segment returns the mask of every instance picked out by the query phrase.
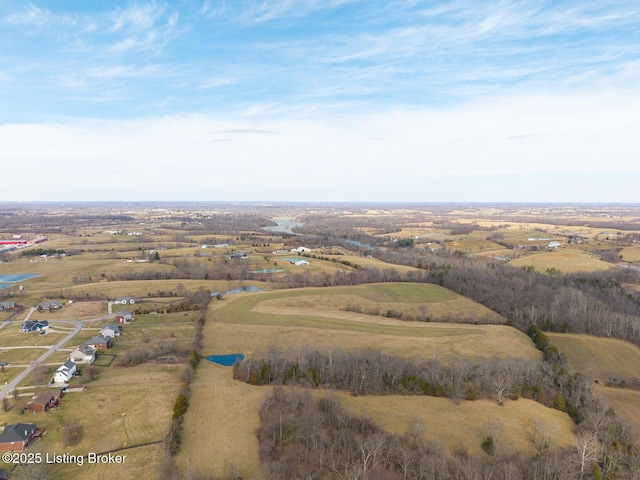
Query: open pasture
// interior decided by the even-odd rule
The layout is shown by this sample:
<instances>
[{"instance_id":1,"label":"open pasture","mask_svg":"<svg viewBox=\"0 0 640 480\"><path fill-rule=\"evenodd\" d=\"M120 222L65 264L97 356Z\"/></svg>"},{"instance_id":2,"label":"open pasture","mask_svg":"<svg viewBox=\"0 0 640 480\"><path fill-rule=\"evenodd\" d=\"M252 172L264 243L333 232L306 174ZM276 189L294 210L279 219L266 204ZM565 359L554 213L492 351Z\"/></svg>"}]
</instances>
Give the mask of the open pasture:
<instances>
[{"instance_id":1,"label":"open pasture","mask_svg":"<svg viewBox=\"0 0 640 480\"><path fill-rule=\"evenodd\" d=\"M566 334L546 332L551 341L566 357L573 368L592 379L606 382L616 378L618 382L624 380L640 379L640 348L628 342L619 339L597 337L581 334Z\"/></svg>"},{"instance_id":2,"label":"open pasture","mask_svg":"<svg viewBox=\"0 0 640 480\"><path fill-rule=\"evenodd\" d=\"M432 284L388 283L386 284L371 284L348 287L315 288L263 293L256 295L246 295L236 300L220 312L220 320L233 323L248 323L290 325L305 325L310 327L337 326L341 320L347 320L353 330L371 328L378 323L378 315L393 317L402 314L402 318L410 318L434 321L442 321L450 319L465 319L472 324L476 319L497 323L504 323L503 319L485 307L442 287ZM412 329L417 325L413 322L397 322L392 327Z\"/></svg>"},{"instance_id":3,"label":"open pasture","mask_svg":"<svg viewBox=\"0 0 640 480\"><path fill-rule=\"evenodd\" d=\"M609 405L616 413L619 416L627 422L637 437L640 436L640 391L623 388L608 387L601 385L594 385L593 388L595 393Z\"/></svg>"},{"instance_id":4,"label":"open pasture","mask_svg":"<svg viewBox=\"0 0 640 480\"><path fill-rule=\"evenodd\" d=\"M496 435L497 445L505 454L520 452L533 457L535 451L529 439L534 427L535 423L551 437L551 448L570 447L575 441L574 424L568 415L557 410L549 408L531 400L523 399L508 401L502 406L491 400L463 401L457 405L451 399L423 396L363 396L355 397L340 391L337 396L348 413L368 418L392 434L402 435L408 432L414 423L422 426L424 439L437 441L444 444L448 452L465 451L473 455L484 455L480 444L494 431L500 431Z\"/></svg>"},{"instance_id":5,"label":"open pasture","mask_svg":"<svg viewBox=\"0 0 640 480\"><path fill-rule=\"evenodd\" d=\"M522 452L533 456L534 451L529 439L535 424L551 437L551 447L568 447L575 441L574 426L568 415L529 400L507 401L503 407L490 400L464 401L457 406L452 400L425 396L366 396L354 397L344 392L335 392L337 399L348 413L368 418L388 432L403 435L416 423L421 426L423 439L437 441L443 444L448 454L463 450L475 455L483 455L480 444L490 434L497 431L496 444L504 454ZM259 468L258 448L255 430L259 425L258 410L271 387L257 387L232 380L231 369L203 362L193 384L189 411L185 417L185 436L182 450L177 459L183 471L189 468L193 471L225 474L233 463L245 478L254 478ZM325 395L325 390L312 390L313 397L319 398ZM213 451L217 455L207 455Z\"/></svg>"},{"instance_id":6,"label":"open pasture","mask_svg":"<svg viewBox=\"0 0 640 480\"><path fill-rule=\"evenodd\" d=\"M537 272L544 272L548 269L554 268L563 273L571 273L585 271L599 271L611 269L613 265L598 259L589 253L582 251L563 248L563 249L555 251L534 253L511 261L511 265L520 267L533 266Z\"/></svg>"},{"instance_id":7,"label":"open pasture","mask_svg":"<svg viewBox=\"0 0 640 480\"><path fill-rule=\"evenodd\" d=\"M71 454L85 454L89 452L102 452L129 445L162 440L168 430L171 419L171 409L179 388L182 365L147 364L123 369L99 367L97 379L87 384L84 392L67 394L59 407L46 414L33 414L28 420L47 430L47 434L36 444L39 450L50 452L67 452ZM145 478L154 478L156 474L146 455L152 453L152 458L161 458L154 448L145 447L122 452L128 456L125 466L108 466L109 476L126 479ZM74 464L55 467L56 478L102 478L90 476L88 472L105 472L104 467L81 467ZM79 445L68 447L63 445L62 427L72 420L79 423L84 431ZM15 405L3 418L8 423L25 422ZM145 461L147 475L135 476L144 471ZM129 457L134 468L128 470Z\"/></svg>"}]
</instances>

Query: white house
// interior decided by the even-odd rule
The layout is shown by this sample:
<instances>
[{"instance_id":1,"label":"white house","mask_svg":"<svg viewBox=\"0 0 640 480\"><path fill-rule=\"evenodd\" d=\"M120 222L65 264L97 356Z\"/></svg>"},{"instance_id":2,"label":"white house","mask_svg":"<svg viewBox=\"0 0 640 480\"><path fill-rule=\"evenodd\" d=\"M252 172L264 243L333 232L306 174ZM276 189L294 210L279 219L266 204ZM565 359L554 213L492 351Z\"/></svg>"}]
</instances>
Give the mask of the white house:
<instances>
[{"instance_id":1,"label":"white house","mask_svg":"<svg viewBox=\"0 0 640 480\"><path fill-rule=\"evenodd\" d=\"M73 350L68 359L77 364L90 363L88 364L95 362L96 354L95 349L92 348L86 345L81 345Z\"/></svg>"},{"instance_id":2,"label":"white house","mask_svg":"<svg viewBox=\"0 0 640 480\"><path fill-rule=\"evenodd\" d=\"M100 335L106 338L113 338L120 335L121 331L121 327L119 325L111 324L102 328L100 331Z\"/></svg>"},{"instance_id":3,"label":"white house","mask_svg":"<svg viewBox=\"0 0 640 480\"><path fill-rule=\"evenodd\" d=\"M310 263L309 261L300 259L293 262L294 265L297 266L302 266L309 265Z\"/></svg>"},{"instance_id":4,"label":"white house","mask_svg":"<svg viewBox=\"0 0 640 480\"><path fill-rule=\"evenodd\" d=\"M313 251L309 248L305 247L302 246L297 248L291 249L291 252L302 253L307 253Z\"/></svg>"},{"instance_id":5,"label":"white house","mask_svg":"<svg viewBox=\"0 0 640 480\"><path fill-rule=\"evenodd\" d=\"M560 242L557 241L553 241L548 244L549 249L550 248L558 248L560 246Z\"/></svg>"},{"instance_id":6,"label":"white house","mask_svg":"<svg viewBox=\"0 0 640 480\"><path fill-rule=\"evenodd\" d=\"M76 364L71 360L67 360L63 365L58 368L54 374L54 383L66 383L70 381L76 371Z\"/></svg>"}]
</instances>

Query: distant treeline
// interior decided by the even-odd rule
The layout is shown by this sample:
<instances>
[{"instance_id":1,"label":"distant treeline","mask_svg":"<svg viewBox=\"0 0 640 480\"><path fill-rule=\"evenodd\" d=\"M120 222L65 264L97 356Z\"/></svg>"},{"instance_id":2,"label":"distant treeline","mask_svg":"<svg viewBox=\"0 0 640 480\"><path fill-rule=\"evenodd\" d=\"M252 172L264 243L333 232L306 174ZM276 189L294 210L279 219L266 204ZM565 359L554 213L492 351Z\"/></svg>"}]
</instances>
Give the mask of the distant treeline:
<instances>
[{"instance_id":1,"label":"distant treeline","mask_svg":"<svg viewBox=\"0 0 640 480\"><path fill-rule=\"evenodd\" d=\"M37 248L33 249L23 250L21 253L22 256L27 257L32 257L46 255L59 255L66 254L65 250L59 249L50 249Z\"/></svg>"}]
</instances>

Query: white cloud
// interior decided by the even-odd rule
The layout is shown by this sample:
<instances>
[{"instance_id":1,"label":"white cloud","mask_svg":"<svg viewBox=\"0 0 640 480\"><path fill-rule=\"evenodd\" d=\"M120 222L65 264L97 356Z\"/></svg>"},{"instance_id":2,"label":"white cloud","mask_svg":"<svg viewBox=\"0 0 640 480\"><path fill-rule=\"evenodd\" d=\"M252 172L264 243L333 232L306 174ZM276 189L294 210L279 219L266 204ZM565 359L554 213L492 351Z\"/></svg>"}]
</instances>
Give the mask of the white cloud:
<instances>
[{"instance_id":1,"label":"white cloud","mask_svg":"<svg viewBox=\"0 0 640 480\"><path fill-rule=\"evenodd\" d=\"M118 177L118 190L124 199L166 199L169 191L172 199L247 200L419 200L475 199L501 201L536 200L538 193L568 175L592 179L589 185L571 186L572 195L582 192L582 197L573 200L599 200L599 192L616 190L606 176L617 175L616 180L640 179L640 166L634 157L640 146L636 133L640 127L640 95L630 91L627 95L602 95L598 97L579 94L569 97L550 94L497 98L445 110L399 108L375 114L333 116L322 120L298 117L252 120L232 120L200 115L173 116L127 121L85 121L81 123L34 125L7 125L0 127L0 140L3 145L2 162L11 178L27 179L32 199L56 199L84 183L98 184L91 196L77 200L113 199L112 185L101 185L101 177L113 171L126 172ZM514 189L495 190L493 200L487 186L512 181L520 185L517 198L496 197ZM21 181L5 187L2 196L9 199L20 194L26 200ZM448 185L450 198L441 190L439 198L425 197L425 185L440 184L431 194ZM548 201L572 201L564 191L551 191ZM297 188L304 181L305 189Z\"/></svg>"}]
</instances>

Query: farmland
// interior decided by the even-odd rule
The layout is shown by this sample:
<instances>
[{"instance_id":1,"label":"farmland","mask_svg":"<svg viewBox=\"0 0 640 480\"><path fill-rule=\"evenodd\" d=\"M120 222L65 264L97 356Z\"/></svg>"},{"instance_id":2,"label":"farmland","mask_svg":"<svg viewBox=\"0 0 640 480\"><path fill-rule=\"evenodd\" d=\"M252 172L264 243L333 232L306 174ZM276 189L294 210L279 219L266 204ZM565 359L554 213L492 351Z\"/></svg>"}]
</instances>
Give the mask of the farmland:
<instances>
[{"instance_id":1,"label":"farmland","mask_svg":"<svg viewBox=\"0 0 640 480\"><path fill-rule=\"evenodd\" d=\"M1 420L10 423L25 421L20 413L35 390L46 388L47 380L73 349L98 334L113 318L108 311L132 310L134 318L106 353L99 355L92 372L71 380L85 385L85 391L64 395L62 404L45 415L29 416L48 433L32 448L81 454L127 447L127 466L115 471L102 466L53 466L48 478L86 478L117 474L118 478L141 478L151 458L165 470L229 476L238 471L246 478L258 477L262 467L256 430L261 426L259 412L272 387L234 381L232 369L201 361L197 369L190 370L190 351L196 349L201 355L242 353L251 359L279 355L285 360L313 350L323 354L378 351L395 358L435 360L450 366L491 364L516 360L531 364L543 361L543 354L523 332L528 321L546 318L546 307L585 300L593 292L576 290L583 284L613 288L607 295L639 291L633 270L640 266L633 213L610 210L617 218L562 206L554 209L517 207L349 208L336 215L334 207L260 210L224 206L216 210L181 210L179 215L160 209L128 209L118 212L120 220L106 222L83 219L70 229L64 221L74 210L51 211L47 223L59 218L57 228L39 247L66 254L25 255L19 250L3 254L0 275L25 275L1 290L1 300L18 304L16 310L0 312L0 360L7 363L0 375L0 383L11 382L24 368L38 367L18 384L18 393L7 397ZM573 451L577 428L562 406L507 395L501 405L491 396L473 401L422 395L356 395L346 391L333 392L346 414L370 420L389 435L401 437L418 421L423 427L422 441L439 443L447 459L464 451L483 462L486 454L481 446L489 433L500 431L500 447L533 459L537 451L531 436L544 430L552 451ZM548 332L549 339L565 355L572 368L591 378L595 394L606 401L638 432L635 390L627 388L639 377L631 322L618 331L627 340ZM167 456L165 444L178 394L190 391L182 432L182 443L174 458ZM528 300L541 276L559 284L557 299L502 308L520 297ZM515 279L503 287L491 284L489 297L478 296L489 273L505 271ZM297 234L260 229L273 217L298 220ZM81 427L82 439L68 446L60 430L74 419ZM25 318L50 322L45 334L18 332ZM39 357L76 328L80 330L40 365ZM60 301L61 309L35 309L39 301ZM137 299L133 305L108 304L121 295ZM559 314L582 312L583 305L568 304ZM592 299L592 306L617 314L614 300L607 309ZM589 329L597 330L597 314L589 316ZM562 328L577 328L581 317L577 316ZM295 266L287 258L308 260L309 265ZM314 388L311 395L319 402L326 393ZM232 252L247 252L247 259L231 259ZM617 274L621 282L603 283Z\"/></svg>"}]
</instances>

